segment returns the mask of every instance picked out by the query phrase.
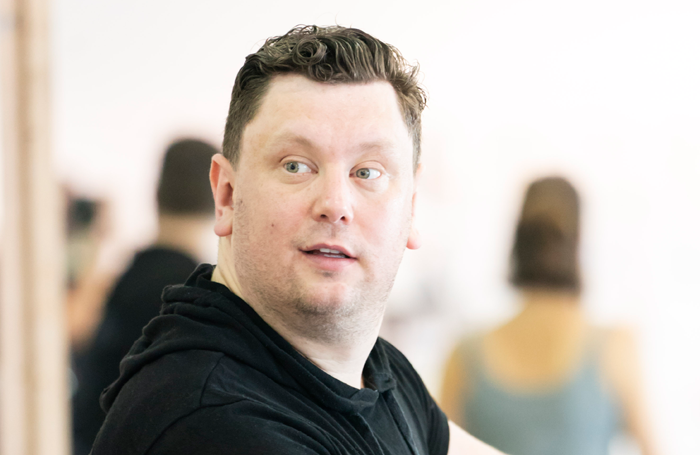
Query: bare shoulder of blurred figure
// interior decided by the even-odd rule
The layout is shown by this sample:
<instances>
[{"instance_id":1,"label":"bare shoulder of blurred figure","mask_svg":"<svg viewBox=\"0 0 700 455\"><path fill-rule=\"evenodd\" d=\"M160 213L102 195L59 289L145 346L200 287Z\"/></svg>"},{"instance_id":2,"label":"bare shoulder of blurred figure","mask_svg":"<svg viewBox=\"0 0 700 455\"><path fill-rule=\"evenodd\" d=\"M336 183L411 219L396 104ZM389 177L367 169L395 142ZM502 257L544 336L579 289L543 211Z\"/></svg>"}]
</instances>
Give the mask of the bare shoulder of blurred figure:
<instances>
[{"instance_id":1,"label":"bare shoulder of blurred figure","mask_svg":"<svg viewBox=\"0 0 700 455\"><path fill-rule=\"evenodd\" d=\"M645 395L645 386L641 378L643 377L638 343L634 331L626 327L617 327L606 332L606 349L604 355L604 368L608 379L617 393L624 411L624 420L628 431L635 437L644 455L656 455L660 453L657 448L653 429L649 418L650 413Z\"/></svg>"},{"instance_id":2,"label":"bare shoulder of blurred figure","mask_svg":"<svg viewBox=\"0 0 700 455\"><path fill-rule=\"evenodd\" d=\"M207 241L212 242L213 212L214 208L208 178L208 172L212 157L219 150L204 142L193 139L182 139L170 144L164 155L157 189L158 227L157 236L153 243L133 256L130 263L107 288L97 279L86 288L94 290L90 299L107 299L102 302L93 302L92 308L103 309L101 318L96 321L97 326L83 328L83 338L89 339L85 348L75 353L75 368L77 387L73 402L74 455L88 454L105 416L99 404L100 392L119 376L119 364L151 319L158 315L162 304L161 295L165 286L184 283L198 264L206 259Z\"/></svg>"},{"instance_id":3,"label":"bare shoulder of blurred figure","mask_svg":"<svg viewBox=\"0 0 700 455\"><path fill-rule=\"evenodd\" d=\"M526 194L515 235L511 259L511 281L521 292L523 309L515 318L495 330L463 340L454 350L448 362L443 385L442 404L449 417L462 425L476 437L505 452L517 455L552 455L607 454L610 442L618 431L626 430L634 435L645 455L655 454L651 441L649 421L640 384L636 350L628 330L595 328L587 319L580 301L581 278L579 269L580 205L578 194L570 183L562 178L552 177L532 182Z\"/></svg>"}]
</instances>

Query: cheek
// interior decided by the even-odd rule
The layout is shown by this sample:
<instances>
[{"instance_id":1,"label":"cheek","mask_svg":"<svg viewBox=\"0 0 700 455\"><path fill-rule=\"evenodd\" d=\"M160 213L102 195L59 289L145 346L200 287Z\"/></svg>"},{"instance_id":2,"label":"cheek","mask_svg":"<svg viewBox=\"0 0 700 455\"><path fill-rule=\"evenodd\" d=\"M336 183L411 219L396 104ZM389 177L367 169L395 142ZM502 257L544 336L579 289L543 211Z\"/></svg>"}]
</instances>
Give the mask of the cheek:
<instances>
[{"instance_id":1,"label":"cheek","mask_svg":"<svg viewBox=\"0 0 700 455\"><path fill-rule=\"evenodd\" d=\"M273 249L280 245L288 243L292 237L303 212L303 206L296 200L271 188L261 187L249 200L251 201L250 214L252 235L258 238L260 247L264 249Z\"/></svg>"},{"instance_id":2,"label":"cheek","mask_svg":"<svg viewBox=\"0 0 700 455\"><path fill-rule=\"evenodd\" d=\"M393 243L404 244L410 229L411 211L411 204L401 199L394 199L387 203L373 205L367 208L366 216L363 217L366 228L366 235L372 239L374 243L384 245L384 247Z\"/></svg>"}]
</instances>

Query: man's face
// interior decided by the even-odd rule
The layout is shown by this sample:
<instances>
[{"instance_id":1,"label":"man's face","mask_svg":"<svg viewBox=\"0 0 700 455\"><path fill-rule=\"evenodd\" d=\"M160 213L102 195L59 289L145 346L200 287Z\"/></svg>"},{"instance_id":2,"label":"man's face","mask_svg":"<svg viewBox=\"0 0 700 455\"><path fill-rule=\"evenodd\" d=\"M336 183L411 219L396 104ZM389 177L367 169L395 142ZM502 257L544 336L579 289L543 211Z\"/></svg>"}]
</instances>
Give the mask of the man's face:
<instances>
[{"instance_id":1,"label":"man's face","mask_svg":"<svg viewBox=\"0 0 700 455\"><path fill-rule=\"evenodd\" d=\"M394 89L386 81L363 84L322 84L298 75L283 75L273 79L256 115L244 130L239 161L235 169L231 169L232 202L229 216L217 209L217 234L227 236L233 273L244 299L264 306L266 311L282 315L348 316L366 310L378 313L383 310L405 248L418 248L418 239L412 228L415 182L412 158L412 141L401 114Z\"/></svg>"}]
</instances>

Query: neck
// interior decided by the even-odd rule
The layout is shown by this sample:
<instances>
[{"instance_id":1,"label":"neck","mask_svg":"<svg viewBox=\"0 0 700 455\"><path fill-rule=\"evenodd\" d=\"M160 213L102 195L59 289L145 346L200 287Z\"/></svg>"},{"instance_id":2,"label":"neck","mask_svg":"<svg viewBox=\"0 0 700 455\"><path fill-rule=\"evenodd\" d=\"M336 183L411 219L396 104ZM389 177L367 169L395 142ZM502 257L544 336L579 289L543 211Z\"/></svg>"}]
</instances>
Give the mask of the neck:
<instances>
[{"instance_id":1,"label":"neck","mask_svg":"<svg viewBox=\"0 0 700 455\"><path fill-rule=\"evenodd\" d=\"M344 342L338 342L331 344L305 336L288 328L287 324L281 324L277 321L267 321L272 327L292 345L295 349L312 363L331 376L349 385L359 389L364 387L364 381L362 375L363 370L370 353L376 342L379 331L378 325L372 333L364 333L360 336L349 338Z\"/></svg>"},{"instance_id":2,"label":"neck","mask_svg":"<svg viewBox=\"0 0 700 455\"><path fill-rule=\"evenodd\" d=\"M158 233L155 241L155 245L169 248L181 251L200 261L206 259L207 242L206 242L207 234L212 230L212 221L209 217L163 214L159 214L158 219Z\"/></svg>"},{"instance_id":3,"label":"neck","mask_svg":"<svg viewBox=\"0 0 700 455\"><path fill-rule=\"evenodd\" d=\"M256 297L245 292L241 286L234 269L227 259L230 255L226 253L226 239L220 239L218 262L211 279L226 286L250 305L260 317L307 359L326 373L343 382L358 389L364 386L362 371L371 351L376 343L384 312L378 312L370 318L364 319L364 324L356 324L352 328L350 324L339 324L333 328L333 338L317 336L308 329L315 324L307 319L297 321L293 315L268 310L269 306L257 301ZM329 324L328 320L321 323Z\"/></svg>"},{"instance_id":4,"label":"neck","mask_svg":"<svg viewBox=\"0 0 700 455\"><path fill-rule=\"evenodd\" d=\"M580 299L579 294L573 291L531 288L523 290L522 294L524 302L526 306L541 307L543 308L550 305L555 306L563 311L567 311L578 310L580 306Z\"/></svg>"},{"instance_id":5,"label":"neck","mask_svg":"<svg viewBox=\"0 0 700 455\"><path fill-rule=\"evenodd\" d=\"M518 324L544 336L553 332L574 330L585 325L585 314L581 307L578 293L563 291L556 291L540 289L528 289L523 292L523 300L524 306L522 311L513 321Z\"/></svg>"}]
</instances>

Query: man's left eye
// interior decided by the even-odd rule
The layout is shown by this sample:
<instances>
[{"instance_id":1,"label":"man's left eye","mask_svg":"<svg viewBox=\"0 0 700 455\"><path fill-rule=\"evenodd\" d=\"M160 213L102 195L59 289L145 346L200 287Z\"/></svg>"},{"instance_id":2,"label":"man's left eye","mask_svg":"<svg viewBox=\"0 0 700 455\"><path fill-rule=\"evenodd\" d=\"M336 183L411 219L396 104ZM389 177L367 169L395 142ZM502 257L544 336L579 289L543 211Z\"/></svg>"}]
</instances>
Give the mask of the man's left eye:
<instances>
[{"instance_id":1,"label":"man's left eye","mask_svg":"<svg viewBox=\"0 0 700 455\"><path fill-rule=\"evenodd\" d=\"M368 168L362 168L355 172L356 176L361 179L365 179L369 180L378 178L381 174L379 170Z\"/></svg>"},{"instance_id":2,"label":"man's left eye","mask_svg":"<svg viewBox=\"0 0 700 455\"><path fill-rule=\"evenodd\" d=\"M301 174L310 172L311 170L308 165L305 164L298 161L291 161L284 164L284 167L287 172L297 174L297 173Z\"/></svg>"}]
</instances>

